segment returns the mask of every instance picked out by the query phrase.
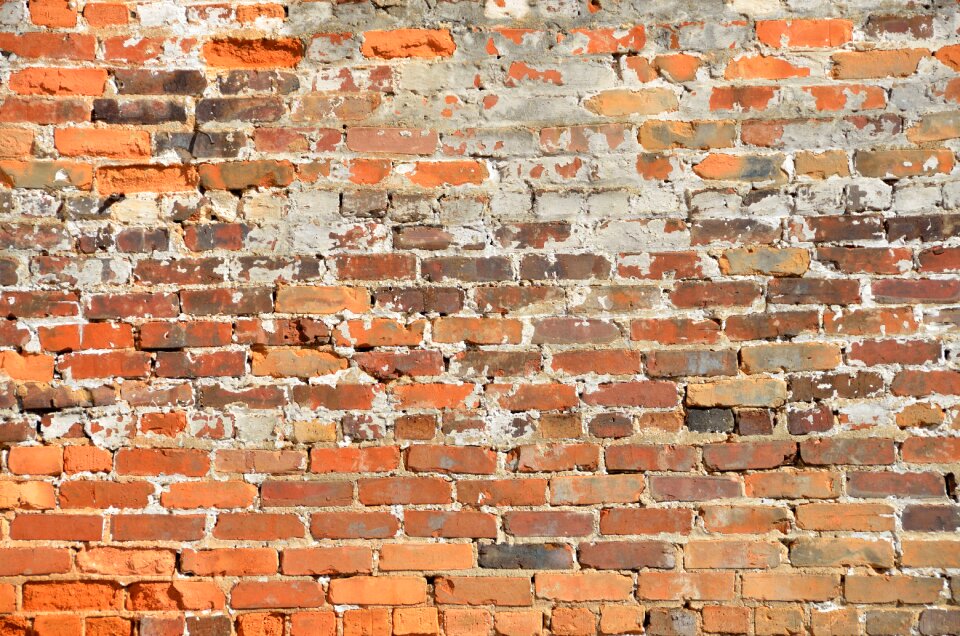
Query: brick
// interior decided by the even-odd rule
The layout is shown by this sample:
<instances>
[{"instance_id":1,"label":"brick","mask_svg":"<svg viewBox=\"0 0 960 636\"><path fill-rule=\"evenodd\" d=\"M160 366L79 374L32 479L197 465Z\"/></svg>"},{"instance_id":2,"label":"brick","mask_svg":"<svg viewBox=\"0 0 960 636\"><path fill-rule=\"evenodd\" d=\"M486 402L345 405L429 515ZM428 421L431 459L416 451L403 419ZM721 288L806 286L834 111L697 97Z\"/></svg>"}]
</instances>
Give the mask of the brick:
<instances>
[{"instance_id":1,"label":"brick","mask_svg":"<svg viewBox=\"0 0 960 636\"><path fill-rule=\"evenodd\" d=\"M206 474L210 466L208 455L202 451L169 449L122 449L116 453L116 470L119 475L182 475L190 477L200 477Z\"/></svg>"},{"instance_id":2,"label":"brick","mask_svg":"<svg viewBox=\"0 0 960 636\"><path fill-rule=\"evenodd\" d=\"M679 598L701 600L728 600L733 597L734 577L732 573L720 572L698 573L678 573L652 572L639 579L637 590L637 598L656 600Z\"/></svg>"},{"instance_id":3,"label":"brick","mask_svg":"<svg viewBox=\"0 0 960 636\"><path fill-rule=\"evenodd\" d=\"M302 537L304 533L304 528L302 522L293 514L241 513L222 513L218 518L212 534L215 538L224 539L258 541L272 541Z\"/></svg>"},{"instance_id":4,"label":"brick","mask_svg":"<svg viewBox=\"0 0 960 636\"><path fill-rule=\"evenodd\" d=\"M893 530L894 524L894 511L890 506L881 504L833 504L812 503L798 506L796 510L796 516L798 525L803 528L812 530L861 531L865 532Z\"/></svg>"},{"instance_id":5,"label":"brick","mask_svg":"<svg viewBox=\"0 0 960 636\"><path fill-rule=\"evenodd\" d=\"M581 543L578 550L578 560L581 565L599 569L673 568L676 564L673 546L669 543L652 541L646 542L628 542L608 541L610 542Z\"/></svg>"},{"instance_id":6,"label":"brick","mask_svg":"<svg viewBox=\"0 0 960 636\"><path fill-rule=\"evenodd\" d=\"M678 103L675 95L666 89L651 89L635 91L620 89L615 89L602 92L588 99L584 104L585 108L595 114L608 117L621 117L635 115L653 115L678 109Z\"/></svg>"},{"instance_id":7,"label":"brick","mask_svg":"<svg viewBox=\"0 0 960 636\"><path fill-rule=\"evenodd\" d=\"M356 126L347 129L346 140L347 147L352 151L397 154L432 154L436 149L439 140L436 131L396 128L380 128Z\"/></svg>"},{"instance_id":8,"label":"brick","mask_svg":"<svg viewBox=\"0 0 960 636\"><path fill-rule=\"evenodd\" d=\"M408 570L413 571L445 571L469 569L473 567L474 555L472 546L468 544L436 544L406 545L386 544L381 547L378 561L380 569L386 571Z\"/></svg>"},{"instance_id":9,"label":"brick","mask_svg":"<svg viewBox=\"0 0 960 636\"><path fill-rule=\"evenodd\" d=\"M639 135L640 143L646 148L652 150L662 150L679 147L705 150L732 146L736 135L734 123L730 122L720 122L698 121L691 122L677 121L648 121L640 127Z\"/></svg>"},{"instance_id":10,"label":"brick","mask_svg":"<svg viewBox=\"0 0 960 636\"><path fill-rule=\"evenodd\" d=\"M126 378L137 378L146 377L150 374L151 356L145 352L127 351L119 351L108 353L78 353L68 354L63 357L59 365L59 370L65 377L76 380L95 378L103 378L115 376Z\"/></svg>"},{"instance_id":11,"label":"brick","mask_svg":"<svg viewBox=\"0 0 960 636\"><path fill-rule=\"evenodd\" d=\"M60 490L60 504L62 509L89 508L144 508L148 505L150 495L154 493L154 488L151 484L144 482L131 482L119 483L81 480L68 482L61 485Z\"/></svg>"},{"instance_id":12,"label":"brick","mask_svg":"<svg viewBox=\"0 0 960 636\"><path fill-rule=\"evenodd\" d=\"M240 581L233 588L231 592L231 603L238 609L258 609L262 608L271 609L322 607L325 603L325 596L323 587L320 583L310 580Z\"/></svg>"},{"instance_id":13,"label":"brick","mask_svg":"<svg viewBox=\"0 0 960 636\"><path fill-rule=\"evenodd\" d=\"M209 41L203 46L203 54L207 63L215 67L238 68L267 68L295 66L303 56L303 45L299 40L290 38L277 40L229 38Z\"/></svg>"},{"instance_id":14,"label":"brick","mask_svg":"<svg viewBox=\"0 0 960 636\"><path fill-rule=\"evenodd\" d=\"M496 569L572 569L574 561L573 549L564 544L482 544L478 550L478 562L480 567Z\"/></svg>"},{"instance_id":15,"label":"brick","mask_svg":"<svg viewBox=\"0 0 960 636\"><path fill-rule=\"evenodd\" d=\"M712 542L708 541L690 541L684 547L684 566L689 569L766 569L776 567L780 562L780 552L778 544L769 542L763 542L751 543L739 541Z\"/></svg>"},{"instance_id":16,"label":"brick","mask_svg":"<svg viewBox=\"0 0 960 636\"><path fill-rule=\"evenodd\" d=\"M75 128L62 128L54 131L54 140L56 148L61 155L66 157L87 156L97 156L120 159L142 159L150 156L151 151L149 134L144 131L133 131L125 132L103 129Z\"/></svg>"},{"instance_id":17,"label":"brick","mask_svg":"<svg viewBox=\"0 0 960 636\"><path fill-rule=\"evenodd\" d=\"M296 506L327 507L350 504L353 497L353 485L347 482L281 481L270 480L263 483L261 487L261 503L263 507L292 507Z\"/></svg>"},{"instance_id":18,"label":"brick","mask_svg":"<svg viewBox=\"0 0 960 636\"><path fill-rule=\"evenodd\" d=\"M726 274L740 275L761 274L784 275L802 275L808 269L810 258L806 250L797 249L751 248L726 250L720 260L720 267Z\"/></svg>"},{"instance_id":19,"label":"brick","mask_svg":"<svg viewBox=\"0 0 960 636\"><path fill-rule=\"evenodd\" d=\"M855 539L851 538L833 539L822 538L818 539L801 539L790 546L790 562L797 567L836 566L861 566L892 567L894 559L894 551L891 543L881 540Z\"/></svg>"},{"instance_id":20,"label":"brick","mask_svg":"<svg viewBox=\"0 0 960 636\"><path fill-rule=\"evenodd\" d=\"M85 573L112 575L134 575L143 574L157 576L173 574L175 567L175 556L173 552L166 550L123 549L104 547L87 549L77 554L77 565L79 570Z\"/></svg>"},{"instance_id":21,"label":"brick","mask_svg":"<svg viewBox=\"0 0 960 636\"><path fill-rule=\"evenodd\" d=\"M143 165L145 166L106 167L98 169L96 174L97 188L103 194L125 194L149 191L173 192L191 190L197 185L197 172L191 168Z\"/></svg>"},{"instance_id":22,"label":"brick","mask_svg":"<svg viewBox=\"0 0 960 636\"><path fill-rule=\"evenodd\" d=\"M0 554L3 558L0 572L4 576L14 576L27 575L34 576L69 572L71 568L71 556L69 551L65 549L45 548L7 548L0 550Z\"/></svg>"},{"instance_id":23,"label":"brick","mask_svg":"<svg viewBox=\"0 0 960 636\"><path fill-rule=\"evenodd\" d=\"M786 388L782 380L772 379L752 378L693 384L687 387L687 403L692 406L706 407L729 406L777 406L783 403L786 398Z\"/></svg>"},{"instance_id":24,"label":"brick","mask_svg":"<svg viewBox=\"0 0 960 636\"><path fill-rule=\"evenodd\" d=\"M133 610L142 611L202 610L213 610L222 609L225 604L225 597L221 589L211 581L176 581L172 583L136 583L128 587L126 608Z\"/></svg>"},{"instance_id":25,"label":"brick","mask_svg":"<svg viewBox=\"0 0 960 636\"><path fill-rule=\"evenodd\" d=\"M106 71L102 69L79 69L45 68L35 67L13 73L10 78L10 88L14 91L21 94L56 95L80 95L95 96L103 94L107 75Z\"/></svg>"},{"instance_id":26,"label":"brick","mask_svg":"<svg viewBox=\"0 0 960 636\"><path fill-rule=\"evenodd\" d=\"M110 582L31 582L23 585L23 608L28 611L62 611L91 610L122 610L123 590L118 584Z\"/></svg>"},{"instance_id":27,"label":"brick","mask_svg":"<svg viewBox=\"0 0 960 636\"><path fill-rule=\"evenodd\" d=\"M758 40L764 44L775 48L788 47L792 48L801 47L805 48L838 47L852 40L853 23L848 20L812 20L766 20L758 21L756 28Z\"/></svg>"},{"instance_id":28,"label":"brick","mask_svg":"<svg viewBox=\"0 0 960 636\"><path fill-rule=\"evenodd\" d=\"M39 31L19 34L11 33L3 33L0 37L0 47L4 50L29 59L54 59L93 60L96 43L96 36L78 33L52 33Z\"/></svg>"},{"instance_id":29,"label":"brick","mask_svg":"<svg viewBox=\"0 0 960 636\"><path fill-rule=\"evenodd\" d=\"M859 286L853 281L846 280L777 278L770 282L767 292L768 300L773 303L789 305L812 304L821 303L833 305L846 305L858 303L860 299Z\"/></svg>"},{"instance_id":30,"label":"brick","mask_svg":"<svg viewBox=\"0 0 960 636\"><path fill-rule=\"evenodd\" d=\"M296 612L291 615L291 636L309 636L309 634L315 634L319 636L335 636L337 632L337 616L331 611L320 611L316 612ZM362 610L352 610L344 613L345 620L348 615Z\"/></svg>"},{"instance_id":31,"label":"brick","mask_svg":"<svg viewBox=\"0 0 960 636\"><path fill-rule=\"evenodd\" d=\"M766 498L779 498L792 499L797 498L820 499L837 498L840 493L840 480L838 474L825 471L799 471L795 472L767 473L757 473L745 476L744 483L747 496Z\"/></svg>"},{"instance_id":32,"label":"brick","mask_svg":"<svg viewBox=\"0 0 960 636\"><path fill-rule=\"evenodd\" d=\"M252 505L257 494L257 490L254 485L236 481L208 483L196 482L185 482L171 484L168 490L161 495L161 504L165 507L179 509L204 508L245 508Z\"/></svg>"},{"instance_id":33,"label":"brick","mask_svg":"<svg viewBox=\"0 0 960 636\"><path fill-rule=\"evenodd\" d=\"M60 475L63 471L63 449L55 447L32 446L34 447L18 446L10 449L7 456L7 467L11 473L21 475Z\"/></svg>"},{"instance_id":34,"label":"brick","mask_svg":"<svg viewBox=\"0 0 960 636\"><path fill-rule=\"evenodd\" d=\"M500 612L496 615L495 626L497 633L506 636L539 636L543 634L544 620L543 612L536 610L530 611L509 611Z\"/></svg>"},{"instance_id":35,"label":"brick","mask_svg":"<svg viewBox=\"0 0 960 636\"><path fill-rule=\"evenodd\" d=\"M800 445L800 456L809 465L855 464L862 465L886 465L891 464L895 461L896 451L892 440L870 439L834 439L826 439L804 440Z\"/></svg>"},{"instance_id":36,"label":"brick","mask_svg":"<svg viewBox=\"0 0 960 636\"><path fill-rule=\"evenodd\" d=\"M668 533L673 534L689 534L691 530L694 516L692 511L685 509L634 509L626 508L618 509L604 509L601 514L600 525L601 533L607 535L650 534Z\"/></svg>"},{"instance_id":37,"label":"brick","mask_svg":"<svg viewBox=\"0 0 960 636\"><path fill-rule=\"evenodd\" d=\"M892 50L852 51L837 53L833 55L834 66L834 76L839 79L857 79L887 77L907 77L916 71L921 60L931 53L925 49L896 49Z\"/></svg>"},{"instance_id":38,"label":"brick","mask_svg":"<svg viewBox=\"0 0 960 636\"><path fill-rule=\"evenodd\" d=\"M892 496L923 498L934 498L944 495L944 484L937 474L929 472L901 473L879 472L859 472L849 474L847 489L850 495L855 497L874 498Z\"/></svg>"},{"instance_id":39,"label":"brick","mask_svg":"<svg viewBox=\"0 0 960 636\"><path fill-rule=\"evenodd\" d=\"M333 580L330 585L329 596L330 602L338 604L371 605L415 605L425 601L427 592L426 581L422 578L405 576L371 577L359 576Z\"/></svg>"},{"instance_id":40,"label":"brick","mask_svg":"<svg viewBox=\"0 0 960 636\"><path fill-rule=\"evenodd\" d=\"M92 116L87 118L95 122L102 122L106 124L141 124L154 125L170 122L185 123L187 116L184 107L178 103L159 99L123 100L105 98L94 100ZM166 187L173 191L189 190L189 185L194 183L195 172L184 170L165 170L155 167L142 167L129 169L105 170L103 174L104 183L119 189L125 187L133 191L148 191L155 187Z\"/></svg>"},{"instance_id":41,"label":"brick","mask_svg":"<svg viewBox=\"0 0 960 636\"><path fill-rule=\"evenodd\" d=\"M293 165L285 161L248 161L246 162L227 162L215 164L200 164L199 169L199 176L201 187L218 190L241 190L249 188L269 188L289 185L294 179Z\"/></svg>"},{"instance_id":42,"label":"brick","mask_svg":"<svg viewBox=\"0 0 960 636\"><path fill-rule=\"evenodd\" d=\"M704 445L703 450L703 460L705 465L711 469L722 470L768 469L791 463L796 456L797 448L795 442L785 441L729 443Z\"/></svg>"},{"instance_id":43,"label":"brick","mask_svg":"<svg viewBox=\"0 0 960 636\"><path fill-rule=\"evenodd\" d=\"M627 600L632 596L633 588L632 578L613 573L554 573L542 572L535 575L535 593L538 598L569 602L583 602L607 600Z\"/></svg>"},{"instance_id":44,"label":"brick","mask_svg":"<svg viewBox=\"0 0 960 636\"><path fill-rule=\"evenodd\" d=\"M735 425L733 412L731 409L717 408L710 409L688 409L686 413L685 422L687 428L692 431L699 432L719 432L732 431Z\"/></svg>"},{"instance_id":45,"label":"brick","mask_svg":"<svg viewBox=\"0 0 960 636\"><path fill-rule=\"evenodd\" d=\"M696 453L693 446L644 444L623 444L607 447L605 454L605 461L608 471L614 472L623 471L691 471L696 464Z\"/></svg>"},{"instance_id":46,"label":"brick","mask_svg":"<svg viewBox=\"0 0 960 636\"><path fill-rule=\"evenodd\" d=\"M90 191L93 179L93 173L90 167L83 164L66 161L25 161L3 160L0 163L0 173L4 183L12 187L31 189L43 189L75 188Z\"/></svg>"},{"instance_id":47,"label":"brick","mask_svg":"<svg viewBox=\"0 0 960 636\"><path fill-rule=\"evenodd\" d=\"M205 517L201 515L150 515L119 515L112 517L110 525L113 538L118 541L197 541L204 535L204 523Z\"/></svg>"},{"instance_id":48,"label":"brick","mask_svg":"<svg viewBox=\"0 0 960 636\"><path fill-rule=\"evenodd\" d=\"M363 34L362 52L366 57L391 59L400 58L429 58L450 56L457 48L448 30L409 29L399 29L391 31L368 31Z\"/></svg>"},{"instance_id":49,"label":"brick","mask_svg":"<svg viewBox=\"0 0 960 636\"><path fill-rule=\"evenodd\" d=\"M735 351L725 350L687 349L689 350L676 350L654 351L647 355L647 370L650 375L656 377L702 376L735 375L737 366Z\"/></svg>"},{"instance_id":50,"label":"brick","mask_svg":"<svg viewBox=\"0 0 960 636\"><path fill-rule=\"evenodd\" d=\"M270 549L256 548L231 548L233 549L191 550L184 550L181 555L180 571L201 576L246 576L275 574L278 569L278 559L276 551Z\"/></svg>"},{"instance_id":51,"label":"brick","mask_svg":"<svg viewBox=\"0 0 960 636\"><path fill-rule=\"evenodd\" d=\"M106 27L116 25L128 24L129 12L125 5L116 3L102 2L87 4L83 10L83 15L89 25L96 27Z\"/></svg>"},{"instance_id":52,"label":"brick","mask_svg":"<svg viewBox=\"0 0 960 636\"><path fill-rule=\"evenodd\" d=\"M238 617L236 622L238 633L245 636L249 634L268 635L282 632L284 628L284 618L280 615L265 613L249 613Z\"/></svg>"},{"instance_id":53,"label":"brick","mask_svg":"<svg viewBox=\"0 0 960 636\"><path fill-rule=\"evenodd\" d=\"M405 513L404 518L405 531L409 536L430 537L461 538L494 538L497 534L495 517L489 513L463 510L451 512L431 511L409 511Z\"/></svg>"},{"instance_id":54,"label":"brick","mask_svg":"<svg viewBox=\"0 0 960 636\"><path fill-rule=\"evenodd\" d=\"M749 573L743 575L743 595L747 598L776 601L824 601L834 598L839 592L839 577L829 575L797 574Z\"/></svg>"},{"instance_id":55,"label":"brick","mask_svg":"<svg viewBox=\"0 0 960 636\"><path fill-rule=\"evenodd\" d=\"M313 536L320 539L325 538L386 538L394 536L399 530L399 520L392 514L385 512L324 512L312 514L310 530Z\"/></svg>"},{"instance_id":56,"label":"brick","mask_svg":"<svg viewBox=\"0 0 960 636\"><path fill-rule=\"evenodd\" d=\"M758 634L766 635L785 634L802 630L804 626L804 613L801 608L794 606L787 606L783 607L761 607L755 613L755 628Z\"/></svg>"},{"instance_id":57,"label":"brick","mask_svg":"<svg viewBox=\"0 0 960 636\"><path fill-rule=\"evenodd\" d=\"M448 503L452 500L451 489L449 483L440 478L420 477L393 477L378 479L363 479L358 482L359 494L359 500L366 505L409 503L427 504L432 503Z\"/></svg>"},{"instance_id":58,"label":"brick","mask_svg":"<svg viewBox=\"0 0 960 636\"><path fill-rule=\"evenodd\" d=\"M854 158L854 167L864 176L882 178L900 178L919 175L928 175L947 172L951 170L954 164L953 153L940 150L890 150L888 151L876 151L858 152Z\"/></svg>"},{"instance_id":59,"label":"brick","mask_svg":"<svg viewBox=\"0 0 960 636\"><path fill-rule=\"evenodd\" d=\"M734 498L741 496L742 488L739 480L734 477L707 476L665 475L658 475L649 477L650 494L657 501L703 501L715 499Z\"/></svg>"},{"instance_id":60,"label":"brick","mask_svg":"<svg viewBox=\"0 0 960 636\"><path fill-rule=\"evenodd\" d=\"M785 59L772 56L757 55L759 56L743 56L733 59L727 64L724 76L727 79L765 79L769 80L786 79L797 77L806 77L810 75L810 69L796 66Z\"/></svg>"},{"instance_id":61,"label":"brick","mask_svg":"<svg viewBox=\"0 0 960 636\"><path fill-rule=\"evenodd\" d=\"M492 474L496 468L496 453L489 450L475 447L449 448L424 445L414 445L408 451L406 457L406 465L409 470L417 472L467 473L472 474Z\"/></svg>"},{"instance_id":62,"label":"brick","mask_svg":"<svg viewBox=\"0 0 960 636\"><path fill-rule=\"evenodd\" d=\"M512 511L504 514L503 520L505 532L517 536L544 536L553 537L576 536L585 536L591 534L593 530L593 515L579 512L549 511Z\"/></svg>"},{"instance_id":63,"label":"brick","mask_svg":"<svg viewBox=\"0 0 960 636\"><path fill-rule=\"evenodd\" d=\"M669 25L627 1L430 3L419 13L377 2L383 20L362 3L227 4L177 8L98 1L30 0L0 6L0 51L10 63L0 110L0 409L1 525L0 634L272 636L695 634L953 634L959 583L940 571L957 565L956 444L953 399L960 391L952 340L960 299L955 139L960 138L960 46L944 40L942 12L861 1L854 18L817 3L732 2L730 17L684 0ZM286 25L333 25L306 35Z\"/></svg>"},{"instance_id":64,"label":"brick","mask_svg":"<svg viewBox=\"0 0 960 636\"><path fill-rule=\"evenodd\" d=\"M938 635L945 635L956 630L958 625L960 625L960 612L953 610L948 609L944 610L924 610L921 614L919 627L921 634Z\"/></svg>"},{"instance_id":65,"label":"brick","mask_svg":"<svg viewBox=\"0 0 960 636\"><path fill-rule=\"evenodd\" d=\"M761 291L755 283L743 281L714 282L692 282L682 281L676 285L675 289L670 295L670 300L677 308L701 308L719 306L748 306L761 297Z\"/></svg>"},{"instance_id":66,"label":"brick","mask_svg":"<svg viewBox=\"0 0 960 636\"><path fill-rule=\"evenodd\" d=\"M638 476L630 475L553 477L550 481L551 503L557 505L579 505L603 503L628 503L637 502L645 488L644 480Z\"/></svg>"},{"instance_id":67,"label":"brick","mask_svg":"<svg viewBox=\"0 0 960 636\"><path fill-rule=\"evenodd\" d=\"M316 314L329 314L347 311L362 313L370 308L369 292L361 288L333 287L291 287L281 287L276 296L276 311L287 313L293 310L299 313Z\"/></svg>"},{"instance_id":68,"label":"brick","mask_svg":"<svg viewBox=\"0 0 960 636\"><path fill-rule=\"evenodd\" d=\"M439 603L458 605L484 605L493 604L499 606L524 606L532 604L532 597L529 578L486 577L482 578L472 577L445 577L437 580L435 586L435 596Z\"/></svg>"},{"instance_id":69,"label":"brick","mask_svg":"<svg viewBox=\"0 0 960 636\"><path fill-rule=\"evenodd\" d=\"M932 603L939 597L942 587L942 581L936 578L924 577L896 576L847 576L844 582L844 596L848 601L856 603L882 603L897 602L917 604L918 603Z\"/></svg>"}]
</instances>

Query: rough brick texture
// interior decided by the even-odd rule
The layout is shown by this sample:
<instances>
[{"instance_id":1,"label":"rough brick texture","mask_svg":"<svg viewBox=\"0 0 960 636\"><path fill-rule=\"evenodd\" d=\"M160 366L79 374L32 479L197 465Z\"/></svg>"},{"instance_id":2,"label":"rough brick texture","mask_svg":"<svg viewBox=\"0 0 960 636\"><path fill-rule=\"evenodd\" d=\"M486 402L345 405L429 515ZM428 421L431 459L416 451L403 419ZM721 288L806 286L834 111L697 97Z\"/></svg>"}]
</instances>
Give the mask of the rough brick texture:
<instances>
[{"instance_id":1,"label":"rough brick texture","mask_svg":"<svg viewBox=\"0 0 960 636\"><path fill-rule=\"evenodd\" d=\"M595 634L895 635L960 635L960 166L960 12L956 0L238 0L4 0L0 8L0 636L587 636Z\"/></svg>"}]
</instances>

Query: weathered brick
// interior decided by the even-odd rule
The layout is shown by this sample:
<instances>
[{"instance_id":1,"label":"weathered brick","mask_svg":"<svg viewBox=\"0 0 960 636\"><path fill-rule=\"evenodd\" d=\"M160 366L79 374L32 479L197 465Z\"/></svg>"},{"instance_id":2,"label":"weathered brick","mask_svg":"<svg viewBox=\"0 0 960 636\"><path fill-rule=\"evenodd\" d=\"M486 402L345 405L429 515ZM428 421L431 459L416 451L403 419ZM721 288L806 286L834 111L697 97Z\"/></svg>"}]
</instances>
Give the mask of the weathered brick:
<instances>
[{"instance_id":1,"label":"weathered brick","mask_svg":"<svg viewBox=\"0 0 960 636\"><path fill-rule=\"evenodd\" d=\"M679 0L663 16L628 2L495 0L471 3L335 3L164 5L31 0L0 5L7 94L0 99L0 349L0 531L9 542L0 558L0 634L269 636L699 634L955 634L958 441L953 400L960 392L952 333L960 322L956 141L960 136L960 54L948 11L861 0L846 14L820 2L733 1L727 9Z\"/></svg>"}]
</instances>

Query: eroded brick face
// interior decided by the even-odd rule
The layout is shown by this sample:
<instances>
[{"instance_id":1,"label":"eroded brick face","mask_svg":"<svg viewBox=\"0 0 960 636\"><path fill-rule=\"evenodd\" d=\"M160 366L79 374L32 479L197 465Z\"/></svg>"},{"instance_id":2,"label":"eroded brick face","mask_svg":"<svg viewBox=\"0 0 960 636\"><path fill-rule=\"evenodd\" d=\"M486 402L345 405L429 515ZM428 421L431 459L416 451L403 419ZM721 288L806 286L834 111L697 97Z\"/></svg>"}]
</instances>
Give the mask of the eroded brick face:
<instances>
[{"instance_id":1,"label":"eroded brick face","mask_svg":"<svg viewBox=\"0 0 960 636\"><path fill-rule=\"evenodd\" d=\"M347 636L832 635L960 635L960 366L960 179L960 13L955 2L739 0L361 0L219 3L89 0L4 0L0 10L0 636Z\"/></svg>"}]
</instances>

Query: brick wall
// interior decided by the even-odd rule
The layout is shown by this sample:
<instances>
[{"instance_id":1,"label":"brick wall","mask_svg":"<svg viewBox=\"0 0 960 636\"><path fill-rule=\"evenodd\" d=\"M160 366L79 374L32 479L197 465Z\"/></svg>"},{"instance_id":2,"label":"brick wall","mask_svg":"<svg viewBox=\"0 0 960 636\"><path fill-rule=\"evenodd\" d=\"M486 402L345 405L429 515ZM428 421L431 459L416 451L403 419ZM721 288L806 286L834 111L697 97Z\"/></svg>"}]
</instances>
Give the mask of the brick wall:
<instances>
[{"instance_id":1,"label":"brick wall","mask_svg":"<svg viewBox=\"0 0 960 636\"><path fill-rule=\"evenodd\" d=\"M960 141L960 13L956 2L864 0L353 0L276 3L84 0L5 0L0 9L0 491L0 633L4 636L464 636L960 634L960 414L960 241Z\"/></svg>"}]
</instances>

